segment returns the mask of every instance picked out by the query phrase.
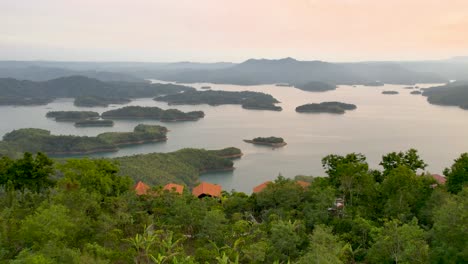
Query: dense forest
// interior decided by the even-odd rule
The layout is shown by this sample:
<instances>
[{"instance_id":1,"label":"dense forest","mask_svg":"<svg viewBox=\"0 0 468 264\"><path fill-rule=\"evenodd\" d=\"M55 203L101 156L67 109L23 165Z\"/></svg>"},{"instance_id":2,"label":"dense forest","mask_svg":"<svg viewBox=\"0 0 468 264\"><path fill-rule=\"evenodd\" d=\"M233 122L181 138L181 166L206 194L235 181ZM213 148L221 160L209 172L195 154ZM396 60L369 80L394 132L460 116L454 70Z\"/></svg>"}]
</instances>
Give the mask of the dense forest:
<instances>
[{"instance_id":1,"label":"dense forest","mask_svg":"<svg viewBox=\"0 0 468 264\"><path fill-rule=\"evenodd\" d=\"M125 102L125 99L146 97L149 98L162 95L178 93L184 91L190 91L196 89L186 86L169 84L138 82L106 82L82 76L70 76L39 82L22 80L18 80L10 78L0 78L0 104L5 105L21 105L46 104L52 101L56 98L79 98L77 102L82 102L86 98L85 102L90 103L89 97L106 98L111 102Z\"/></svg>"},{"instance_id":2,"label":"dense forest","mask_svg":"<svg viewBox=\"0 0 468 264\"><path fill-rule=\"evenodd\" d=\"M328 177L297 177L298 180L308 180L311 184L305 188L294 180L280 176L261 191L250 195L233 191L223 193L221 198L195 198L186 187L183 194L163 190L161 186L154 186L150 195L136 195L132 188L136 180L122 174L117 164L107 159L69 159L56 163L43 154L32 155L26 152L20 159L13 160L5 157L0 159L0 262L5 263L270 263L464 263L468 257L467 242L468 154L462 154L444 173L446 179L421 172L427 166L414 149L406 152L390 153L382 157L382 170L371 170L364 155L356 153L326 156L321 162Z\"/></svg>"},{"instance_id":3,"label":"dense forest","mask_svg":"<svg viewBox=\"0 0 468 264\"><path fill-rule=\"evenodd\" d=\"M150 142L163 141L167 140L166 133L169 131L164 127L155 125L155 126L139 124L135 127L133 132L108 132L100 134L95 137L64 135L52 135L50 131L36 128L30 128L18 129L8 133L3 136L3 141L0 141L0 155L16 157L22 152L43 152L50 155L76 155L103 152L110 152L117 151L120 146L146 143Z\"/></svg>"},{"instance_id":4,"label":"dense forest","mask_svg":"<svg viewBox=\"0 0 468 264\"><path fill-rule=\"evenodd\" d=\"M428 102L432 104L454 106L459 106L460 108L468 110L468 82L455 82L442 86L434 87L423 90L423 95L427 97Z\"/></svg>"},{"instance_id":5,"label":"dense forest","mask_svg":"<svg viewBox=\"0 0 468 264\"><path fill-rule=\"evenodd\" d=\"M130 102L131 100L127 98L102 97L92 96L79 96L81 97L76 97L74 100L74 105L80 107L106 107L110 105L111 104L125 104Z\"/></svg>"},{"instance_id":6,"label":"dense forest","mask_svg":"<svg viewBox=\"0 0 468 264\"><path fill-rule=\"evenodd\" d=\"M183 112L179 110L175 109L170 109L164 110L158 107L127 106L122 108L107 111L102 113L102 117L108 119L150 119L164 121L168 122L175 121L192 121L197 120L205 116L203 111L199 111Z\"/></svg>"},{"instance_id":7,"label":"dense forest","mask_svg":"<svg viewBox=\"0 0 468 264\"><path fill-rule=\"evenodd\" d=\"M315 103L307 104L296 107L296 112L303 113L322 113L343 114L349 110L353 110L357 109L357 106L353 104L344 103L340 102L323 102L321 103Z\"/></svg>"},{"instance_id":8,"label":"dense forest","mask_svg":"<svg viewBox=\"0 0 468 264\"><path fill-rule=\"evenodd\" d=\"M335 85L330 84L322 82L314 81L309 82L301 84L297 84L293 86L301 90L315 92L321 92L326 91L335 90L337 86Z\"/></svg>"},{"instance_id":9,"label":"dense forest","mask_svg":"<svg viewBox=\"0 0 468 264\"><path fill-rule=\"evenodd\" d=\"M182 93L175 94L158 97L154 100L159 101L167 102L170 104L186 104L191 105L206 104L214 106L228 104L240 104L243 108L250 109L258 109L265 110L282 111L281 107L274 105L280 102L272 96L264 93L247 91L238 92L226 91L215 91L209 90L207 91L189 91Z\"/></svg>"},{"instance_id":10,"label":"dense forest","mask_svg":"<svg viewBox=\"0 0 468 264\"><path fill-rule=\"evenodd\" d=\"M52 118L56 121L77 121L89 119L96 119L100 117L99 113L91 111L51 111L46 113L46 117L48 118Z\"/></svg>"},{"instance_id":11,"label":"dense forest","mask_svg":"<svg viewBox=\"0 0 468 264\"><path fill-rule=\"evenodd\" d=\"M271 137L257 137L251 140L244 140L244 142L261 145L265 145L275 147L281 147L286 145L287 144L284 140L283 138L279 137L269 136Z\"/></svg>"}]
</instances>

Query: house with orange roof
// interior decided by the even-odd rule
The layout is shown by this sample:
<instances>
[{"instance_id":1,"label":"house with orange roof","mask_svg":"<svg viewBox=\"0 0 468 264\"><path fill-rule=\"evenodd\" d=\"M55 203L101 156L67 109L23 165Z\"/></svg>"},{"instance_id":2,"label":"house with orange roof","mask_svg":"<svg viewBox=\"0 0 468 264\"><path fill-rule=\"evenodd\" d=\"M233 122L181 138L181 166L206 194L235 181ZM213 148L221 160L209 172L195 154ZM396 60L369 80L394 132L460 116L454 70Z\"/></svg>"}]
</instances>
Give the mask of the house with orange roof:
<instances>
[{"instance_id":1,"label":"house with orange roof","mask_svg":"<svg viewBox=\"0 0 468 264\"><path fill-rule=\"evenodd\" d=\"M202 198L207 196L212 197L221 197L221 195L222 187L219 185L206 182L202 182L192 190L192 194L198 198Z\"/></svg>"},{"instance_id":2,"label":"house with orange roof","mask_svg":"<svg viewBox=\"0 0 468 264\"><path fill-rule=\"evenodd\" d=\"M146 195L148 191L149 189L150 191L150 186L147 185L141 181L139 181L134 187L134 189L137 195Z\"/></svg>"},{"instance_id":3,"label":"house with orange roof","mask_svg":"<svg viewBox=\"0 0 468 264\"><path fill-rule=\"evenodd\" d=\"M253 188L253 193L258 193L265 189L268 185L269 184L273 183L271 181L267 181L265 182L264 182L261 184Z\"/></svg>"},{"instance_id":4,"label":"house with orange roof","mask_svg":"<svg viewBox=\"0 0 468 264\"><path fill-rule=\"evenodd\" d=\"M311 184L310 182L300 181L296 181L297 184L304 188L308 188Z\"/></svg>"},{"instance_id":5,"label":"house with orange roof","mask_svg":"<svg viewBox=\"0 0 468 264\"><path fill-rule=\"evenodd\" d=\"M171 183L167 184L166 184L163 189L166 190L174 192L181 194L183 193L184 187L185 186L177 184Z\"/></svg>"},{"instance_id":6,"label":"house with orange roof","mask_svg":"<svg viewBox=\"0 0 468 264\"><path fill-rule=\"evenodd\" d=\"M444 185L446 182L446 178L438 174L432 174L431 176L436 180L439 185Z\"/></svg>"}]
</instances>

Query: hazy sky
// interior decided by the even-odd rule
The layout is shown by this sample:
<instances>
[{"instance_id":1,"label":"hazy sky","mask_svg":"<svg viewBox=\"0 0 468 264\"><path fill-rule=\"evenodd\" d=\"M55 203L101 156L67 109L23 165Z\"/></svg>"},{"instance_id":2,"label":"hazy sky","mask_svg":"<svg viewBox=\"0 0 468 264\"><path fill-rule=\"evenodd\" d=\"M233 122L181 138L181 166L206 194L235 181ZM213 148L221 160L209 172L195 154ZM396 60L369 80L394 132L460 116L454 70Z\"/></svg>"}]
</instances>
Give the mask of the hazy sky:
<instances>
[{"instance_id":1,"label":"hazy sky","mask_svg":"<svg viewBox=\"0 0 468 264\"><path fill-rule=\"evenodd\" d=\"M306 60L348 61L363 60L435 59L468 54L468 0L0 0L0 60L10 59L21 60L83 60L178 61L185 60L209 62L216 61L242 61L249 58L279 58L288 56Z\"/></svg>"}]
</instances>

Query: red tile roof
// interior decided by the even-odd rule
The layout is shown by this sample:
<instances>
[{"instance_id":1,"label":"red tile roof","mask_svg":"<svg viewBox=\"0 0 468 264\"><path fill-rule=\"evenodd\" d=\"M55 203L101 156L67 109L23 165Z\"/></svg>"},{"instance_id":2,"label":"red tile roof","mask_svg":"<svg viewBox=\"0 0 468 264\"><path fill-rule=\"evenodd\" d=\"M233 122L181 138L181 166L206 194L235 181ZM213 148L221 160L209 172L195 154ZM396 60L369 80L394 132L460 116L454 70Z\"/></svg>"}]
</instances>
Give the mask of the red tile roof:
<instances>
[{"instance_id":1,"label":"red tile roof","mask_svg":"<svg viewBox=\"0 0 468 264\"><path fill-rule=\"evenodd\" d=\"M297 181L295 182L301 186L301 187L306 188L310 186L312 184L309 182L301 181Z\"/></svg>"},{"instance_id":2,"label":"red tile roof","mask_svg":"<svg viewBox=\"0 0 468 264\"><path fill-rule=\"evenodd\" d=\"M265 189L268 185L268 184L272 183L271 181L267 181L253 188L253 193L258 193Z\"/></svg>"},{"instance_id":3,"label":"red tile roof","mask_svg":"<svg viewBox=\"0 0 468 264\"><path fill-rule=\"evenodd\" d=\"M134 189L137 195L146 195L148 190L150 189L150 187L141 181L139 181L134 187Z\"/></svg>"},{"instance_id":4,"label":"red tile roof","mask_svg":"<svg viewBox=\"0 0 468 264\"><path fill-rule=\"evenodd\" d=\"M182 185L172 183L168 183L170 184L165 185L163 189L165 190L174 191L180 194L182 194L184 189L184 186Z\"/></svg>"},{"instance_id":5,"label":"red tile roof","mask_svg":"<svg viewBox=\"0 0 468 264\"><path fill-rule=\"evenodd\" d=\"M446 178L438 174L432 174L432 176L438 183L439 184L445 184L446 180Z\"/></svg>"},{"instance_id":6,"label":"red tile roof","mask_svg":"<svg viewBox=\"0 0 468 264\"><path fill-rule=\"evenodd\" d=\"M212 184L207 182L203 182L197 186L192 190L192 194L197 197L204 196L220 197L221 195L222 188L220 185Z\"/></svg>"}]
</instances>

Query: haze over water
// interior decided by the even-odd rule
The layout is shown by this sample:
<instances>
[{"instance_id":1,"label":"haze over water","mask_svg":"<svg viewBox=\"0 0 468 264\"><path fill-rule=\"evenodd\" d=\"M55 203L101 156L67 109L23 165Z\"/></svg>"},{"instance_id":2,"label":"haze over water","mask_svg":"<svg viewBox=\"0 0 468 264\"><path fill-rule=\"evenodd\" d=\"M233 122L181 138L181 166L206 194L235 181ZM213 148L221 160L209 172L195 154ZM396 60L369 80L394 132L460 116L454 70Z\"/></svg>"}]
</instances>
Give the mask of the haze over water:
<instances>
[{"instance_id":1,"label":"haze over water","mask_svg":"<svg viewBox=\"0 0 468 264\"><path fill-rule=\"evenodd\" d=\"M157 106L164 109L175 108L185 111L200 110L205 111L206 117L195 122L167 123L146 120L124 121L115 121L115 126L111 128L75 128L72 123L59 123L45 117L47 111L72 110L88 110L102 112L123 106L87 108L73 106L73 99L59 99L46 106L26 106L22 107L0 106L0 132L1 136L14 129L29 127L48 129L54 134L68 134L93 136L106 131L131 131L138 123L160 124L169 128L168 141L163 143L156 143L123 148L119 152L95 155L109 157L123 156L143 153L175 151L185 147L216 149L233 146L241 149L244 154L242 158L235 161L236 168L233 172L215 173L201 176L203 180L221 184L225 190L235 190L250 193L252 187L265 181L275 179L280 173L288 178L297 175L325 175L321 166L321 159L328 154L346 154L352 152L360 152L366 155L372 168L377 168L383 154L393 151L402 151L415 147L429 166L427 170L434 173L441 173L444 168L450 166L455 158L468 149L466 137L468 133L468 112L455 107L444 107L429 104L424 96L410 95L411 91L400 85L387 85L383 87L341 86L336 90L322 93L305 92L291 87L277 87L273 85L245 86L209 84L189 84L197 88L208 85L215 90L240 91L247 90L269 93L279 100L283 108L282 112L250 110L243 109L238 105L209 106L205 105L184 106L186 105L170 106L162 102L156 102L149 98L134 100L128 105ZM300 114L295 112L295 107L308 103L318 103L324 101L338 101L356 104L358 108L343 115L323 114ZM242 139L250 139L259 136L282 136L288 144L285 148L276 149L244 143ZM397 95L381 95L382 90L396 90L401 93ZM418 85L426 88L432 85Z\"/></svg>"}]
</instances>

